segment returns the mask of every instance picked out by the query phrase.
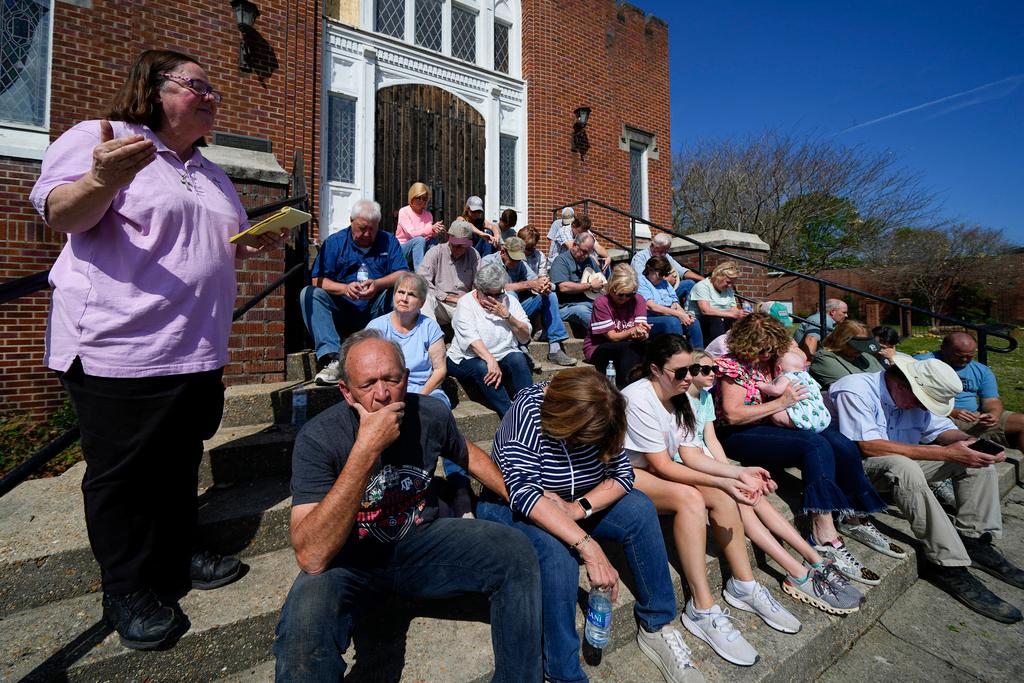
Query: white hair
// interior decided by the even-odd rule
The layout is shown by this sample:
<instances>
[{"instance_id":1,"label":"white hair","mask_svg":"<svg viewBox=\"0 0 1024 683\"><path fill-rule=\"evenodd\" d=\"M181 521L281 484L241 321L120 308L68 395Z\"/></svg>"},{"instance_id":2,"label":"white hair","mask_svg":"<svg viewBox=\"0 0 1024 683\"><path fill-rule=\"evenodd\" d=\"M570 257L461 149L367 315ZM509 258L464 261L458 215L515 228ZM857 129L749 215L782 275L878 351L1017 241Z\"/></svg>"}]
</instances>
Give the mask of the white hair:
<instances>
[{"instance_id":1,"label":"white hair","mask_svg":"<svg viewBox=\"0 0 1024 683\"><path fill-rule=\"evenodd\" d=\"M509 279L506 268L502 265L491 263L480 268L474 278L474 285L476 289L484 293L488 293L498 290L503 290Z\"/></svg>"},{"instance_id":2,"label":"white hair","mask_svg":"<svg viewBox=\"0 0 1024 683\"><path fill-rule=\"evenodd\" d=\"M596 243L596 238L588 231L584 231L586 232L581 232L574 237L574 242L577 247L583 247L588 240L592 241Z\"/></svg>"},{"instance_id":3,"label":"white hair","mask_svg":"<svg viewBox=\"0 0 1024 683\"><path fill-rule=\"evenodd\" d=\"M847 305L845 302L839 299L830 299L826 301L825 310L827 312L835 311Z\"/></svg>"},{"instance_id":4,"label":"white hair","mask_svg":"<svg viewBox=\"0 0 1024 683\"><path fill-rule=\"evenodd\" d=\"M354 203L350 212L350 220L363 219L375 223L379 223L381 219L381 209L380 204L372 200L363 198L358 200Z\"/></svg>"},{"instance_id":5,"label":"white hair","mask_svg":"<svg viewBox=\"0 0 1024 683\"><path fill-rule=\"evenodd\" d=\"M656 244L660 246L671 246L672 242L672 238L669 234L665 233L657 233L652 239L652 244Z\"/></svg>"}]
</instances>

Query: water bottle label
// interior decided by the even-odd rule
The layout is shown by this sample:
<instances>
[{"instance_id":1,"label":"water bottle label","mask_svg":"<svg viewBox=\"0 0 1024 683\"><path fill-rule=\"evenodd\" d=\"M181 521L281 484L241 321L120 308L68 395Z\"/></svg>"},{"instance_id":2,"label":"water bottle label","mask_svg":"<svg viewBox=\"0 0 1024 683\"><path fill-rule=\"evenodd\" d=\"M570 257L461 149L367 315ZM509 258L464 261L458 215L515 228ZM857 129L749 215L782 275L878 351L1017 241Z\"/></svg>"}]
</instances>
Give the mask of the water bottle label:
<instances>
[{"instance_id":1,"label":"water bottle label","mask_svg":"<svg viewBox=\"0 0 1024 683\"><path fill-rule=\"evenodd\" d=\"M587 617L587 621L592 625L597 628L605 629L610 627L611 624L612 612L597 612L594 610L588 610Z\"/></svg>"}]
</instances>

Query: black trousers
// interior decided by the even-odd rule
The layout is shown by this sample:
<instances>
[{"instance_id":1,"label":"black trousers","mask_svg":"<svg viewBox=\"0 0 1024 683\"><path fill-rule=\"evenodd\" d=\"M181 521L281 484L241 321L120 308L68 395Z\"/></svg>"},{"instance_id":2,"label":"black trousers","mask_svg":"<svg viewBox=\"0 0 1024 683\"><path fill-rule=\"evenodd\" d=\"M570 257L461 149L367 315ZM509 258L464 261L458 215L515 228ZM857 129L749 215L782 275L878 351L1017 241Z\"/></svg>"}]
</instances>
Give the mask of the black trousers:
<instances>
[{"instance_id":1,"label":"black trousers","mask_svg":"<svg viewBox=\"0 0 1024 683\"><path fill-rule=\"evenodd\" d=\"M161 591L174 591L188 586L188 569L196 534L197 518L198 470L203 451L202 442L217 431L223 410L224 392L221 369L202 373L142 378L108 378L86 375L78 358L61 378L79 418L82 448L87 466L82 486L89 539L100 570L104 592L121 595L146 587Z\"/></svg>"},{"instance_id":2,"label":"black trousers","mask_svg":"<svg viewBox=\"0 0 1024 683\"><path fill-rule=\"evenodd\" d=\"M706 315L702 315L698 317L705 346L718 337L728 332L735 320L734 318L726 318L718 316Z\"/></svg>"},{"instance_id":3,"label":"black trousers","mask_svg":"<svg viewBox=\"0 0 1024 683\"><path fill-rule=\"evenodd\" d=\"M596 346L589 362L595 366L600 372L604 373L609 361L613 362L616 372L616 380L617 388L623 388L630 383L629 375L633 368L642 363L646 348L646 340L629 339L618 341L606 341Z\"/></svg>"}]
</instances>

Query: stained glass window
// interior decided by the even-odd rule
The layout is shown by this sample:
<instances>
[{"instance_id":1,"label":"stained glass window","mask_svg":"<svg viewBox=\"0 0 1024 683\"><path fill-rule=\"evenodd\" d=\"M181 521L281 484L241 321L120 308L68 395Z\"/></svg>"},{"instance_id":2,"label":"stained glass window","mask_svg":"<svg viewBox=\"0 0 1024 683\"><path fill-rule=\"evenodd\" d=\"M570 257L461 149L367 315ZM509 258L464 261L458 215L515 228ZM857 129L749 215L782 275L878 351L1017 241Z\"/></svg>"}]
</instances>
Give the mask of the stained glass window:
<instances>
[{"instance_id":1,"label":"stained glass window","mask_svg":"<svg viewBox=\"0 0 1024 683\"><path fill-rule=\"evenodd\" d=\"M503 135L500 138L499 161L499 201L502 206L516 206L516 148L517 138Z\"/></svg>"},{"instance_id":2,"label":"stained glass window","mask_svg":"<svg viewBox=\"0 0 1024 683\"><path fill-rule=\"evenodd\" d=\"M376 5L375 31L404 40L405 30L405 0L377 0Z\"/></svg>"},{"instance_id":3,"label":"stained glass window","mask_svg":"<svg viewBox=\"0 0 1024 683\"><path fill-rule=\"evenodd\" d=\"M49 25L51 14L51 0L0 0L0 121L38 126L46 125L47 90L49 74Z\"/></svg>"},{"instance_id":4,"label":"stained glass window","mask_svg":"<svg viewBox=\"0 0 1024 683\"><path fill-rule=\"evenodd\" d=\"M356 103L354 99L336 94L329 95L327 138L327 170L328 180L332 181L352 183L355 179L356 117Z\"/></svg>"},{"instance_id":5,"label":"stained glass window","mask_svg":"<svg viewBox=\"0 0 1024 683\"><path fill-rule=\"evenodd\" d=\"M440 51L442 46L442 0L415 0L415 40L416 44L431 50Z\"/></svg>"},{"instance_id":6,"label":"stained glass window","mask_svg":"<svg viewBox=\"0 0 1024 683\"><path fill-rule=\"evenodd\" d=\"M451 21L452 25L451 49L453 57L466 61L476 63L476 14L453 4Z\"/></svg>"}]
</instances>

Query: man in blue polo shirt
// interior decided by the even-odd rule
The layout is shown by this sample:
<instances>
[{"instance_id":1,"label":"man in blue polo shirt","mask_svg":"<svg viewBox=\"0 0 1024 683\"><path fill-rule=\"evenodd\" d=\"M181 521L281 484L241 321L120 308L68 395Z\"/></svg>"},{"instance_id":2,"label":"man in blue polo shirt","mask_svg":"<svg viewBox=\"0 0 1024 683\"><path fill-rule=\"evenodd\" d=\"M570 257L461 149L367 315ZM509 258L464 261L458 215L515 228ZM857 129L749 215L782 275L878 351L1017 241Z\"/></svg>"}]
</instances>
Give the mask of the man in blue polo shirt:
<instances>
[{"instance_id":1,"label":"man in blue polo shirt","mask_svg":"<svg viewBox=\"0 0 1024 683\"><path fill-rule=\"evenodd\" d=\"M347 335L364 327L370 320L391 310L391 290L407 264L397 239L390 233L378 230L381 214L379 203L360 198L353 206L350 215L350 226L330 236L324 241L312 267L312 283L300 292L300 305L304 322L314 340L319 370L315 380L318 385L336 385L341 375L337 359L341 335Z\"/></svg>"},{"instance_id":2,"label":"man in blue polo shirt","mask_svg":"<svg viewBox=\"0 0 1024 683\"><path fill-rule=\"evenodd\" d=\"M953 368L963 385L963 390L956 396L954 408L950 416L959 429L973 436L986 438L1006 447L1024 450L1024 414L1005 410L999 394L996 378L989 367L974 360L977 349L977 341L970 335L963 332L954 332L945 337L938 351L916 355L915 359L938 358Z\"/></svg>"}]
</instances>

